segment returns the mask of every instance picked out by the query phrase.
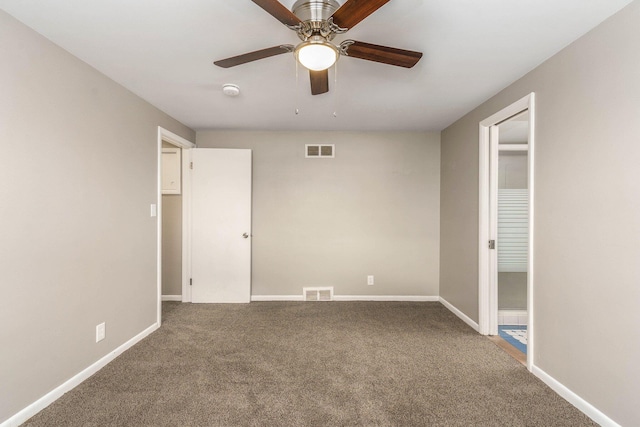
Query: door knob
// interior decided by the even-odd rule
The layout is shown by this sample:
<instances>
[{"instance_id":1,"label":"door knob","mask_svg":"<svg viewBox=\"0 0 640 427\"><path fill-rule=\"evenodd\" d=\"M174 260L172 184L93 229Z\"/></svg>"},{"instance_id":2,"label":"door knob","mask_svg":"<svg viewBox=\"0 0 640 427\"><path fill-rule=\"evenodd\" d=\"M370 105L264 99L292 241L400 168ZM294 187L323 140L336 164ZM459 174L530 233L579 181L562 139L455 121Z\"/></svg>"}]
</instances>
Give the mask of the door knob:
<instances>
[{"instance_id":1,"label":"door knob","mask_svg":"<svg viewBox=\"0 0 640 427\"><path fill-rule=\"evenodd\" d=\"M243 232L242 237L246 239L247 238L250 236L246 233L244 233Z\"/></svg>"}]
</instances>

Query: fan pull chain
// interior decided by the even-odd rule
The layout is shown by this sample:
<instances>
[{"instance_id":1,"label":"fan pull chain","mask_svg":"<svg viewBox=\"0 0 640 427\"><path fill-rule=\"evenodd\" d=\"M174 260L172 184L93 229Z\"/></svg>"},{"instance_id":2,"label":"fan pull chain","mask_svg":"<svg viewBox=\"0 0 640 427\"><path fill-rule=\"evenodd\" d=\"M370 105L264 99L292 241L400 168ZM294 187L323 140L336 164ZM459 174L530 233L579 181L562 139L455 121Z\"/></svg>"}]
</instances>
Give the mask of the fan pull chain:
<instances>
[{"instance_id":1,"label":"fan pull chain","mask_svg":"<svg viewBox=\"0 0 640 427\"><path fill-rule=\"evenodd\" d=\"M299 103L299 67L298 62L299 61L295 60L295 74L296 78L295 97L295 115L299 115L298 101Z\"/></svg>"},{"instance_id":2,"label":"fan pull chain","mask_svg":"<svg viewBox=\"0 0 640 427\"><path fill-rule=\"evenodd\" d=\"M338 64L337 61L334 65L334 90L333 97L334 105L333 118L337 118L338 93Z\"/></svg>"}]
</instances>

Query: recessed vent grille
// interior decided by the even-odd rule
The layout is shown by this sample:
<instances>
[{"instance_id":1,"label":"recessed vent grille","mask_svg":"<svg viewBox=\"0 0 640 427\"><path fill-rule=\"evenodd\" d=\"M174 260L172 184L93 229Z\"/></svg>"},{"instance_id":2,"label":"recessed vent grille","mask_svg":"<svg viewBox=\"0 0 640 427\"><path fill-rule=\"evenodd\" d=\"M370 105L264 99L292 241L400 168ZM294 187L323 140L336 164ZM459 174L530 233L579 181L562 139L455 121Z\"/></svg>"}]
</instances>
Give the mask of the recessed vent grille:
<instances>
[{"instance_id":1,"label":"recessed vent grille","mask_svg":"<svg viewBox=\"0 0 640 427\"><path fill-rule=\"evenodd\" d=\"M333 301L333 287L304 287L303 290L304 301Z\"/></svg>"},{"instance_id":2,"label":"recessed vent grille","mask_svg":"<svg viewBox=\"0 0 640 427\"><path fill-rule=\"evenodd\" d=\"M335 158L335 144L305 144L305 158Z\"/></svg>"}]
</instances>

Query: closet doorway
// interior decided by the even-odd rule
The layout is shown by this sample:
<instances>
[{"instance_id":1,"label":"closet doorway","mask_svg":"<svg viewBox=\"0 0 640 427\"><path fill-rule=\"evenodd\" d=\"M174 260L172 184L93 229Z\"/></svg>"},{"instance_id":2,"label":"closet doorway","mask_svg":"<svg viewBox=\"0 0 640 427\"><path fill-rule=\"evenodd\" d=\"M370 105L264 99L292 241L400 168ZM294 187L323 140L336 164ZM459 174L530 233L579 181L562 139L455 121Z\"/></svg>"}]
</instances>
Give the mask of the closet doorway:
<instances>
[{"instance_id":1,"label":"closet doorway","mask_svg":"<svg viewBox=\"0 0 640 427\"><path fill-rule=\"evenodd\" d=\"M183 221L182 214L183 193L181 164L182 154L182 148L164 140L162 140L162 163L161 167L162 179L162 192L161 201L162 213L161 217L162 227L162 301L182 301L182 225Z\"/></svg>"},{"instance_id":2,"label":"closet doorway","mask_svg":"<svg viewBox=\"0 0 640 427\"><path fill-rule=\"evenodd\" d=\"M195 144L161 127L158 127L157 146L157 240L157 324L161 324L162 300L184 300L186 287L188 287L189 273L189 245L188 220L189 192L190 184L189 175L183 172L189 168L189 150L193 148ZM174 280L180 280L182 290L163 283L164 276L174 277L176 272L181 276ZM176 216L180 218L180 223L177 230L172 225L175 221ZM180 254L180 259L173 262L176 252ZM164 196L180 196L168 201ZM169 253L169 262L165 258L165 251ZM170 234L168 241L163 230ZM163 249L168 243L173 247ZM174 269L172 273L167 273L167 269ZM170 216L169 220L165 221L165 216ZM152 204L152 217L154 208ZM167 227L171 228L170 232Z\"/></svg>"}]
</instances>

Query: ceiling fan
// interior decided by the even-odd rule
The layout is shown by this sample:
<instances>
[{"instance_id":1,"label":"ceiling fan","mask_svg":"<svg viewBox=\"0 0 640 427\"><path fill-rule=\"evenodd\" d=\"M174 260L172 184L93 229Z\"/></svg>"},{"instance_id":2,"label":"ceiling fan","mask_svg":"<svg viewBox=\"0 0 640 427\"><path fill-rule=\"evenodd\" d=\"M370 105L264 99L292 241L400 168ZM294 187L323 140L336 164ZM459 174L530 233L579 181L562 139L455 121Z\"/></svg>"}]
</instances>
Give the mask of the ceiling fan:
<instances>
[{"instance_id":1,"label":"ceiling fan","mask_svg":"<svg viewBox=\"0 0 640 427\"><path fill-rule=\"evenodd\" d=\"M391 0L347 0L342 6L335 0L297 0L290 11L277 0L251 0L296 33L302 42L295 46L289 44L276 46L216 61L215 65L227 68L285 53L293 53L300 64L309 69L312 95L318 95L329 91L328 69L342 56L358 58L408 68L412 67L422 58L422 53L351 40L345 40L337 46L331 42L337 34L343 34Z\"/></svg>"}]
</instances>

